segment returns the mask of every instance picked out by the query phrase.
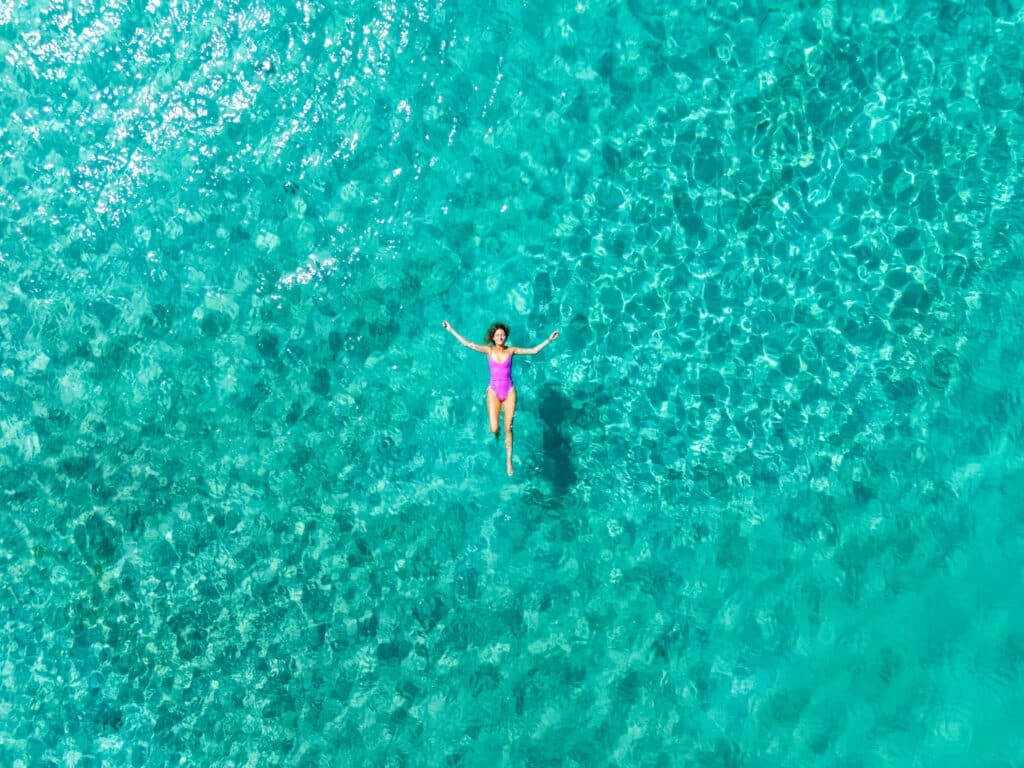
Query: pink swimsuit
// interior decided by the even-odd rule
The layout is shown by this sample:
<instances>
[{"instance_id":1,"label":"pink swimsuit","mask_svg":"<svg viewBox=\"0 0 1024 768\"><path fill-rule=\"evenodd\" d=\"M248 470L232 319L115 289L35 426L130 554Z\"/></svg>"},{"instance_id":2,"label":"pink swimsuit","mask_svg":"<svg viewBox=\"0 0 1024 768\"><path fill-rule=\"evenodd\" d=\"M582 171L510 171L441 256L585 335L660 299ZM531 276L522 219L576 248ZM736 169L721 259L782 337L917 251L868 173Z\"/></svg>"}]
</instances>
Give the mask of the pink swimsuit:
<instances>
[{"instance_id":1,"label":"pink swimsuit","mask_svg":"<svg viewBox=\"0 0 1024 768\"><path fill-rule=\"evenodd\" d=\"M490 371L490 388L500 401L504 401L514 385L511 379L511 372L512 356L510 353L507 360L503 362L496 361L488 352L488 359Z\"/></svg>"}]
</instances>

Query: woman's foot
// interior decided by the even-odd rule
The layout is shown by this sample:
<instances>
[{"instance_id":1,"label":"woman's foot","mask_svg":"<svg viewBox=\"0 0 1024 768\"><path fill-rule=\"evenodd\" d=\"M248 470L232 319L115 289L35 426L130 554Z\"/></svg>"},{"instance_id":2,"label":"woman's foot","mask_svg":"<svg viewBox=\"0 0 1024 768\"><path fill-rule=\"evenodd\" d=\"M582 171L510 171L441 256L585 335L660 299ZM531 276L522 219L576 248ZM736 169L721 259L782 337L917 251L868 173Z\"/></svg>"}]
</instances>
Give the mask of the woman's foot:
<instances>
[{"instance_id":1,"label":"woman's foot","mask_svg":"<svg viewBox=\"0 0 1024 768\"><path fill-rule=\"evenodd\" d=\"M513 467L511 462L510 460L507 464L507 473L509 477L513 476L513 471L514 473Z\"/></svg>"}]
</instances>

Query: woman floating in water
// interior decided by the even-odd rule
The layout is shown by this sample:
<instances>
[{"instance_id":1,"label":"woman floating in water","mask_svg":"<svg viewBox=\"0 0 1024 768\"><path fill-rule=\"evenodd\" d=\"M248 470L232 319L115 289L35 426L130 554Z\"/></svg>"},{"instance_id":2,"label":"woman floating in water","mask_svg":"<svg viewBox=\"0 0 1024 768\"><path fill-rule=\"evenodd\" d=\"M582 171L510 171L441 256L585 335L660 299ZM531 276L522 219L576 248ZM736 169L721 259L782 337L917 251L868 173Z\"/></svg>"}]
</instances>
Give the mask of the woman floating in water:
<instances>
[{"instance_id":1,"label":"woman floating in water","mask_svg":"<svg viewBox=\"0 0 1024 768\"><path fill-rule=\"evenodd\" d=\"M445 320L442 325L464 346L487 355L490 369L490 382L486 392L487 406L490 428L497 440L499 433L499 413L504 407L507 472L510 477L513 473L512 457L513 439L512 427L516 404L516 390L511 379L512 356L517 354L526 355L535 355L560 334L556 331L541 343L531 348L505 346L509 333L508 326L502 323L493 323L486 333L487 346L472 343L463 337Z\"/></svg>"}]
</instances>

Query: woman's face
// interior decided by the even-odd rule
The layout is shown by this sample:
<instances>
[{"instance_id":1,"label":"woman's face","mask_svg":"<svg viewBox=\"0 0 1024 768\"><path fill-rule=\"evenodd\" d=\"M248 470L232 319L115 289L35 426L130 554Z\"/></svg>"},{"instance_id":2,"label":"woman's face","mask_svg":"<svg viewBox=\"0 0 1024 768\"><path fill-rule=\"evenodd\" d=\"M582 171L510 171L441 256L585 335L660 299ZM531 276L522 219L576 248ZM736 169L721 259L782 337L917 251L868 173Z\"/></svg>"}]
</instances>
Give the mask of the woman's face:
<instances>
[{"instance_id":1,"label":"woman's face","mask_svg":"<svg viewBox=\"0 0 1024 768\"><path fill-rule=\"evenodd\" d=\"M503 346L506 340L507 336L505 329L499 328L494 331L492 338L495 345L499 346Z\"/></svg>"}]
</instances>

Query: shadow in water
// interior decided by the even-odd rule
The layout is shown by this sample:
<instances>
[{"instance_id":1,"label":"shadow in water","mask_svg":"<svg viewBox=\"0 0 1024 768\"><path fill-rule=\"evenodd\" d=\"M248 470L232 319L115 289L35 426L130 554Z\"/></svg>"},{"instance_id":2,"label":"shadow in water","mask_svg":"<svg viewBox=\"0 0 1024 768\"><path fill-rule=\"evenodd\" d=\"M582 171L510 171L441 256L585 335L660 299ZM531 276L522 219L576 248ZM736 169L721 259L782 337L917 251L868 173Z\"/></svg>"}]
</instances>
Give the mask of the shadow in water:
<instances>
[{"instance_id":1,"label":"shadow in water","mask_svg":"<svg viewBox=\"0 0 1024 768\"><path fill-rule=\"evenodd\" d=\"M555 387L548 386L542 391L539 408L539 415L544 425L543 444L544 459L541 474L544 480L550 483L555 496L561 496L567 493L578 480L572 457L572 447L568 432L573 409L571 401Z\"/></svg>"}]
</instances>

